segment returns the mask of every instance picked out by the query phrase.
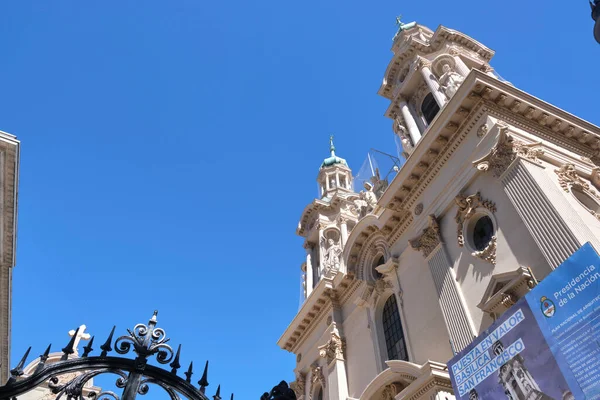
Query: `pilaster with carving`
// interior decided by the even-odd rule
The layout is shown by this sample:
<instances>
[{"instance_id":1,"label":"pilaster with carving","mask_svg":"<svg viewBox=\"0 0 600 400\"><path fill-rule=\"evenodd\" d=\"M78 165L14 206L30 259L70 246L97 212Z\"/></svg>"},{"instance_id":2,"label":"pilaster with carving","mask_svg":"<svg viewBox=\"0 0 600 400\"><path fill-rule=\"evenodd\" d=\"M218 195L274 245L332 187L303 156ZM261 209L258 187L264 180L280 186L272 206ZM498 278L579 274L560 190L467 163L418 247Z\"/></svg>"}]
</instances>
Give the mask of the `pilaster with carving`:
<instances>
[{"instance_id":1,"label":"pilaster with carving","mask_svg":"<svg viewBox=\"0 0 600 400\"><path fill-rule=\"evenodd\" d=\"M428 257L435 248L441 243L442 243L440 230L439 223L437 219L434 215L429 215L429 225L423 232L420 236L416 238L409 241L412 248L416 250L421 251L424 257Z\"/></svg>"},{"instance_id":2,"label":"pilaster with carving","mask_svg":"<svg viewBox=\"0 0 600 400\"><path fill-rule=\"evenodd\" d=\"M322 367L318 365L313 365L311 369L311 381L312 385L311 390L311 394L314 390L314 387L317 383L321 385L322 389L326 387L326 382Z\"/></svg>"},{"instance_id":3,"label":"pilaster with carving","mask_svg":"<svg viewBox=\"0 0 600 400\"><path fill-rule=\"evenodd\" d=\"M296 380L290 385L291 387L294 391L298 400L302 400L305 398L306 382L306 374L305 374L301 372L296 375Z\"/></svg>"},{"instance_id":4,"label":"pilaster with carving","mask_svg":"<svg viewBox=\"0 0 600 400\"><path fill-rule=\"evenodd\" d=\"M335 323L333 323L333 327L330 336L329 340L323 345L318 347L320 357L325 358L328 365L335 360L344 360L345 344L345 340L341 338L339 332Z\"/></svg>"},{"instance_id":5,"label":"pilaster with carving","mask_svg":"<svg viewBox=\"0 0 600 400\"><path fill-rule=\"evenodd\" d=\"M500 125L498 141L492 150L484 157L474 162L478 170L483 171L490 171L494 177L498 178L507 170L509 165L514 161L517 156L527 159L536 163L540 163L540 158L544 153L540 143L527 144L521 141L514 139L508 132L508 126L504 125Z\"/></svg>"}]
</instances>

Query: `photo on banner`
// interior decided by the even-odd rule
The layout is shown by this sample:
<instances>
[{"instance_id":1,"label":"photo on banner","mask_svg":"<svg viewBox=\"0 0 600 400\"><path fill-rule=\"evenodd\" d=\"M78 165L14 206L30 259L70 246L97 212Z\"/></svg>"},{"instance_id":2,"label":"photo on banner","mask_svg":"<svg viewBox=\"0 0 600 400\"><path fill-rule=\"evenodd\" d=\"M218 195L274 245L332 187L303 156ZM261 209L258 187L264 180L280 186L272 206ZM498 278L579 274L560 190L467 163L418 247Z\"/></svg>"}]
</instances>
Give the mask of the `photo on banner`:
<instances>
[{"instance_id":1,"label":"photo on banner","mask_svg":"<svg viewBox=\"0 0 600 400\"><path fill-rule=\"evenodd\" d=\"M480 399L550 399L561 400L582 399L591 400L600 399L600 257L588 242L499 318L466 348L449 361L448 365L456 398L473 400Z\"/></svg>"}]
</instances>

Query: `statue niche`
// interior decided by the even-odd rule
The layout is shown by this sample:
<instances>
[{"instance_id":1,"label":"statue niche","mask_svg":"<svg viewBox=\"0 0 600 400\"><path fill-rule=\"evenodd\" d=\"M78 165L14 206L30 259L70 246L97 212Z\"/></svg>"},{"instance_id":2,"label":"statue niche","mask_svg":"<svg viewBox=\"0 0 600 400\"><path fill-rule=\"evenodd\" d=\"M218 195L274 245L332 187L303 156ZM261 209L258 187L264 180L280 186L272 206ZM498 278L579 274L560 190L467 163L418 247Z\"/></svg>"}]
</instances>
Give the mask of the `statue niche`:
<instances>
[{"instance_id":1,"label":"statue niche","mask_svg":"<svg viewBox=\"0 0 600 400\"><path fill-rule=\"evenodd\" d=\"M329 275L334 274L338 272L340 268L340 256L342 252L341 246L339 244L339 239L337 240L331 237L327 239L323 238L321 241L321 248L323 249L324 253L323 261L324 275Z\"/></svg>"},{"instance_id":2,"label":"statue niche","mask_svg":"<svg viewBox=\"0 0 600 400\"><path fill-rule=\"evenodd\" d=\"M439 79L440 90L444 92L448 99L449 99L455 94L459 87L464 81L464 77L453 70L449 63L445 63L442 67L443 72Z\"/></svg>"}]
</instances>

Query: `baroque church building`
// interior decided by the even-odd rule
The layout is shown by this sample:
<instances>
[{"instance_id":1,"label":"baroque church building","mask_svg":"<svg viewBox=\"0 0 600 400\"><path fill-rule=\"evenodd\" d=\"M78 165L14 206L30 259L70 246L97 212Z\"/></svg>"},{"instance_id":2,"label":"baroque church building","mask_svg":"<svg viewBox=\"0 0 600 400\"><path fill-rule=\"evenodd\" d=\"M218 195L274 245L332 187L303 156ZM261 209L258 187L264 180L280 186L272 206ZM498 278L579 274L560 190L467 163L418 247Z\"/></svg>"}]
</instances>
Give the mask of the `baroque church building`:
<instances>
[{"instance_id":1,"label":"baroque church building","mask_svg":"<svg viewBox=\"0 0 600 400\"><path fill-rule=\"evenodd\" d=\"M294 390L300 400L329 400L454 399L446 362L466 346L492 322L587 241L600 251L600 129L519 89L500 78L489 64L495 52L468 36L443 26L434 31L415 23L401 24L393 41L391 58L378 93L391 101L385 115L393 121L392 129L402 143L406 161L386 187L376 179L355 190L351 169L331 143L331 156L324 160L318 174L319 196L303 210L296 233L305 239L306 258L301 266L304 285L304 303L278 341L278 346L296 355ZM538 398L540 388L516 379L506 398Z\"/></svg>"}]
</instances>

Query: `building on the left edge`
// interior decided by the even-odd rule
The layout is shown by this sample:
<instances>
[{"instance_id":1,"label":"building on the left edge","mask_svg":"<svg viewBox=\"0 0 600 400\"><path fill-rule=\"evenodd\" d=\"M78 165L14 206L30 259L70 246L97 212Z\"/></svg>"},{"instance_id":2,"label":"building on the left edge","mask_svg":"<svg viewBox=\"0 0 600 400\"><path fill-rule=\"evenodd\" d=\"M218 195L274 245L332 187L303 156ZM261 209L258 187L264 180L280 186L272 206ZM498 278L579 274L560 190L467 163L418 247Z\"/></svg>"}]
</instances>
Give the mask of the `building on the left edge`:
<instances>
[{"instance_id":1,"label":"building on the left edge","mask_svg":"<svg viewBox=\"0 0 600 400\"><path fill-rule=\"evenodd\" d=\"M0 215L1 220L0 259L0 368L1 380L2 384L8 379L10 366L9 358L11 337L12 297L12 270L15 265L16 255L17 221L20 143L14 135L0 131L0 206L2 211Z\"/></svg>"}]
</instances>

